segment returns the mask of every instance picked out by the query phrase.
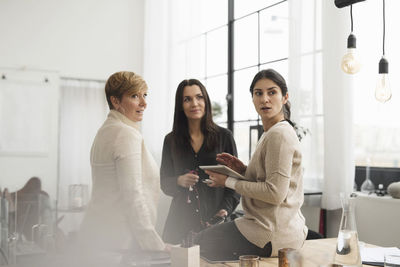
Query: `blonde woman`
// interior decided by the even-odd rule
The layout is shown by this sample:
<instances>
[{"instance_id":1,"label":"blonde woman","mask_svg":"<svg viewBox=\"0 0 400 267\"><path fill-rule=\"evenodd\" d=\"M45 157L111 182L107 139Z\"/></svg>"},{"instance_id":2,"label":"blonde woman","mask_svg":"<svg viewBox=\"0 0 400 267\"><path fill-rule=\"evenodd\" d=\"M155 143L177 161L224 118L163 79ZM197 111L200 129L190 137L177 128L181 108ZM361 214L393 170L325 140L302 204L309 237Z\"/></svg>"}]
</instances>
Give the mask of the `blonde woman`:
<instances>
[{"instance_id":1,"label":"blonde woman","mask_svg":"<svg viewBox=\"0 0 400 267\"><path fill-rule=\"evenodd\" d=\"M169 251L169 245L165 244L155 230L157 203L159 199L160 188L159 169L145 145L140 129L140 122L143 118L143 114L147 106L146 99L148 88L142 77L132 72L124 71L115 73L109 77L105 87L106 98L110 109L107 119L98 131L92 146L90 159L92 170L93 187L91 199L81 226L80 236L88 250L113 251L130 248L136 251L144 250Z\"/></svg>"}]
</instances>

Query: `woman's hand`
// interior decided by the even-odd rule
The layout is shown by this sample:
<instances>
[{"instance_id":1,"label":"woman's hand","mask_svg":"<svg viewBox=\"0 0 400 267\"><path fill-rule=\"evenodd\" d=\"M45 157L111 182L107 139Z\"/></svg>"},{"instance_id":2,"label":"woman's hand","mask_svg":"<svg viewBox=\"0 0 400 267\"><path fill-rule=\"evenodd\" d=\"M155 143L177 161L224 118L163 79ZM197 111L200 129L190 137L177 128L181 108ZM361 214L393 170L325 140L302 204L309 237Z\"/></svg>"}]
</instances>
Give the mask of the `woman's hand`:
<instances>
[{"instance_id":1,"label":"woman's hand","mask_svg":"<svg viewBox=\"0 0 400 267\"><path fill-rule=\"evenodd\" d=\"M206 222L206 226L209 227L215 224L219 224L224 222L228 214L228 212L224 209L222 209L218 211L210 220ZM221 220L216 222L215 221L215 220Z\"/></svg>"},{"instance_id":2,"label":"woman's hand","mask_svg":"<svg viewBox=\"0 0 400 267\"><path fill-rule=\"evenodd\" d=\"M206 184L209 186L212 187L225 187L225 183L227 179L228 176L226 175L211 171L207 170L204 172L209 175L209 180L210 178L211 182Z\"/></svg>"},{"instance_id":3,"label":"woman's hand","mask_svg":"<svg viewBox=\"0 0 400 267\"><path fill-rule=\"evenodd\" d=\"M218 213L214 214L216 215L214 216L225 217L229 214L228 213L225 209L221 209Z\"/></svg>"},{"instance_id":4,"label":"woman's hand","mask_svg":"<svg viewBox=\"0 0 400 267\"><path fill-rule=\"evenodd\" d=\"M167 243L165 243L165 246L164 251L170 253L171 253L172 247L174 247L174 245Z\"/></svg>"},{"instance_id":5,"label":"woman's hand","mask_svg":"<svg viewBox=\"0 0 400 267\"><path fill-rule=\"evenodd\" d=\"M243 174L246 170L247 166L242 163L244 162L241 161L236 157L228 153L219 153L221 154L217 154L216 159L219 163L227 166L233 170L241 174Z\"/></svg>"},{"instance_id":6,"label":"woman's hand","mask_svg":"<svg viewBox=\"0 0 400 267\"><path fill-rule=\"evenodd\" d=\"M177 180L177 184L182 187L187 188L194 185L198 182L199 178L199 176L195 174L191 173L186 173L186 174L179 176Z\"/></svg>"}]
</instances>

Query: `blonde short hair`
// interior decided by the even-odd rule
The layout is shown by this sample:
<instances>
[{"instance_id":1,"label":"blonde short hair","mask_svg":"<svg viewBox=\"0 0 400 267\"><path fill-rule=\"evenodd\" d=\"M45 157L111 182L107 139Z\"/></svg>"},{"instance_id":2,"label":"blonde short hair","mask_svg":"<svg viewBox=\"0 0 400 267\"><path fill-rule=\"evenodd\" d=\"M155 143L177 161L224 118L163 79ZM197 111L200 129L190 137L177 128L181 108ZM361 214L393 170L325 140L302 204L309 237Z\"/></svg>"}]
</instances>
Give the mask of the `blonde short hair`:
<instances>
[{"instance_id":1,"label":"blonde short hair","mask_svg":"<svg viewBox=\"0 0 400 267\"><path fill-rule=\"evenodd\" d=\"M113 96L120 100L121 100L125 93L134 94L147 89L148 88L146 83L141 76L132 72L125 71L121 71L113 74L109 77L106 83L105 88L105 92L107 101L110 109L114 109L111 100L111 96Z\"/></svg>"}]
</instances>

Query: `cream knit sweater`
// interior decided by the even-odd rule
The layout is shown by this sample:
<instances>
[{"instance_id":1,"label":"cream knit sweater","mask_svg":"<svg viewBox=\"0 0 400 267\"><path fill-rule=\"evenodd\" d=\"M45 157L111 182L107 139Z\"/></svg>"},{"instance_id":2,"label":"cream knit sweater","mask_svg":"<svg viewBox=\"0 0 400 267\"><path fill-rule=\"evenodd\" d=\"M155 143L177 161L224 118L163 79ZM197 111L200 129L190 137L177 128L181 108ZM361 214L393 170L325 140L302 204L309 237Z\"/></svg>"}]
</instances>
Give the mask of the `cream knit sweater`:
<instances>
[{"instance_id":1,"label":"cream knit sweater","mask_svg":"<svg viewBox=\"0 0 400 267\"><path fill-rule=\"evenodd\" d=\"M130 120L117 111L111 110L107 119L96 135L91 152L91 159L93 186L91 199L81 227L80 236L89 249L115 250L121 248L128 248L133 238L137 241L142 249L151 250L163 250L165 245L155 229L156 216L160 190L159 169L144 143L143 138L139 130L139 124Z\"/></svg>"},{"instance_id":2,"label":"cream knit sweater","mask_svg":"<svg viewBox=\"0 0 400 267\"><path fill-rule=\"evenodd\" d=\"M276 124L263 134L259 141L245 173L246 180L236 181L235 190L242 195L242 205L245 212L245 216L234 221L241 233L251 242L259 247L264 247L268 242L272 243L272 256L276 256L279 249L287 247L296 249L302 247L308 231L305 225L305 220L300 209L304 200L303 189L300 144L293 127L286 120Z\"/></svg>"}]
</instances>

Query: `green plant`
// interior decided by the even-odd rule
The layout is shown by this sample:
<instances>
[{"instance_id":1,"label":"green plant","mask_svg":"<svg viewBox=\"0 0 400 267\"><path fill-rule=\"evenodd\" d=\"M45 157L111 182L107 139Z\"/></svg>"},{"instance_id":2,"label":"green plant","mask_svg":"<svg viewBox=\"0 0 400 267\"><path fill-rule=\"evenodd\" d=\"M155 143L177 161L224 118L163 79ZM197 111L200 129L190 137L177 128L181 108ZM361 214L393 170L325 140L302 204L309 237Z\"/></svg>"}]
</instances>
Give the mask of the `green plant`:
<instances>
[{"instance_id":1,"label":"green plant","mask_svg":"<svg viewBox=\"0 0 400 267\"><path fill-rule=\"evenodd\" d=\"M219 117L221 116L223 112L222 113L222 108L221 104L217 103L219 102L212 101L212 114L214 119Z\"/></svg>"},{"instance_id":2,"label":"green plant","mask_svg":"<svg viewBox=\"0 0 400 267\"><path fill-rule=\"evenodd\" d=\"M311 134L310 130L307 128L301 126L297 124L293 124L295 125L293 126L295 130L297 136L300 142L301 142L301 141L307 134Z\"/></svg>"}]
</instances>

